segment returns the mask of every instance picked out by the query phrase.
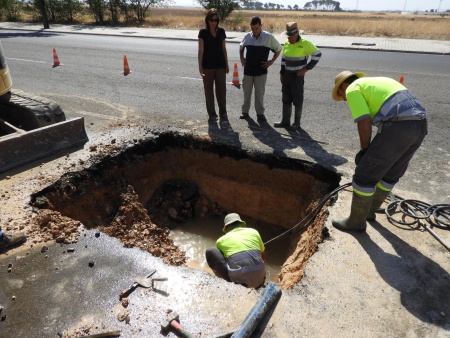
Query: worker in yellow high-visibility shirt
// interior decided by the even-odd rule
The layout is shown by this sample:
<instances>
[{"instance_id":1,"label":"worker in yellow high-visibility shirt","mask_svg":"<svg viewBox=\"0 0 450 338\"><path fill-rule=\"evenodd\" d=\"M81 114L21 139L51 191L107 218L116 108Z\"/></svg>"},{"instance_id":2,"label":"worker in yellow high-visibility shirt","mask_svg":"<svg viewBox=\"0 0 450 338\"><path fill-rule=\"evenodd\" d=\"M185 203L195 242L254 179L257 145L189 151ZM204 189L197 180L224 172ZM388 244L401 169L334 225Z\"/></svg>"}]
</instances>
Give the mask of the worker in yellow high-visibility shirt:
<instances>
[{"instance_id":1,"label":"worker in yellow high-visibility shirt","mask_svg":"<svg viewBox=\"0 0 450 338\"><path fill-rule=\"evenodd\" d=\"M361 149L357 154L355 158L356 167L352 182L353 192L351 211L349 217L332 219L333 226L342 230L349 230L366 231L366 220L371 221L375 220L375 212L381 205L395 185L404 174L413 155L421 145L427 133L427 122L425 110L419 101L409 90L396 80L385 77L368 77L362 72L343 71L336 76L332 96L335 101L346 101L358 128ZM378 128L376 136L372 139L372 125Z\"/></svg>"},{"instance_id":2,"label":"worker in yellow high-visibility shirt","mask_svg":"<svg viewBox=\"0 0 450 338\"><path fill-rule=\"evenodd\" d=\"M242 221L240 217L237 213L230 213L225 217L223 231L226 234L218 239L215 247L207 249L206 254L207 262L209 266L217 276L231 282L254 288L260 287L264 284L266 272L264 261L266 258L265 248L259 233L257 230L246 227L246 222Z\"/></svg>"}]
</instances>

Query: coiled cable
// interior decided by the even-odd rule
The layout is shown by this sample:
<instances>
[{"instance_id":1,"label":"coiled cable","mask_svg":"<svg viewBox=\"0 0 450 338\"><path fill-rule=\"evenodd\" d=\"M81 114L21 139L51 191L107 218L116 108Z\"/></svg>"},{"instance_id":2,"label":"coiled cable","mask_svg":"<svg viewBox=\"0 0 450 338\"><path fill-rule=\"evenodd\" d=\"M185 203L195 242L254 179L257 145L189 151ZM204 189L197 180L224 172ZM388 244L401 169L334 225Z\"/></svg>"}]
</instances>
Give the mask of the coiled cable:
<instances>
[{"instance_id":1,"label":"coiled cable","mask_svg":"<svg viewBox=\"0 0 450 338\"><path fill-rule=\"evenodd\" d=\"M439 204L431 205L422 201L410 199L404 199L391 193L389 196L390 201L385 208L378 209L376 213L385 213L389 221L400 224L410 226L417 224L423 227L450 252L450 247L427 225L422 220L426 220L431 226L446 230L450 230L450 204ZM288 236L292 236L308 226L314 219L326 202L332 198L337 196L338 192L350 186L353 183L347 183L335 189L322 198L316 207L310 212L299 222L281 234L271 239L264 243L264 246L278 239ZM393 216L400 213L402 219L398 219ZM408 217L412 219L410 222L406 220Z\"/></svg>"}]
</instances>

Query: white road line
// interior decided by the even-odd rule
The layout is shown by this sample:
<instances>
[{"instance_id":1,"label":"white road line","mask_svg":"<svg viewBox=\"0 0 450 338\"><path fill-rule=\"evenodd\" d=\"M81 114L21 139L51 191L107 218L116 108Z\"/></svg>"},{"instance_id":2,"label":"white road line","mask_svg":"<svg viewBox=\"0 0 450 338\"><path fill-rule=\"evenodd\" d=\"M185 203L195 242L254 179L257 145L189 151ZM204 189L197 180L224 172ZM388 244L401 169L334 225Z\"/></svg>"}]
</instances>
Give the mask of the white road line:
<instances>
[{"instance_id":1,"label":"white road line","mask_svg":"<svg viewBox=\"0 0 450 338\"><path fill-rule=\"evenodd\" d=\"M29 62L43 63L47 63L49 62L40 61L30 60L24 59L10 58L6 58L10 60L22 61Z\"/></svg>"},{"instance_id":2,"label":"white road line","mask_svg":"<svg viewBox=\"0 0 450 338\"><path fill-rule=\"evenodd\" d=\"M179 77L183 79L197 80L202 81L202 79L201 78L197 78L185 77Z\"/></svg>"}]
</instances>

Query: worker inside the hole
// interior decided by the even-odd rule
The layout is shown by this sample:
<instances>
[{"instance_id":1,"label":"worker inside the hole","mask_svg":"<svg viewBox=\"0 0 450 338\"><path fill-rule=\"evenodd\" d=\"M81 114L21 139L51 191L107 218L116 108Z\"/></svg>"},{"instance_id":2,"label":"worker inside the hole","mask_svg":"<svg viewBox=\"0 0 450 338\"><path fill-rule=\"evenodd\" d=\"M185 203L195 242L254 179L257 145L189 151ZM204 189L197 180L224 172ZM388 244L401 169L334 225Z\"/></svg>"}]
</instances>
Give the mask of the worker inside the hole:
<instances>
[{"instance_id":1,"label":"worker inside the hole","mask_svg":"<svg viewBox=\"0 0 450 338\"><path fill-rule=\"evenodd\" d=\"M335 101L346 101L349 107L358 129L361 149L356 155L355 160L356 167L352 182L353 194L350 215L344 218L337 218L332 219L333 226L342 230L366 231L366 220L375 221L375 213L380 207L395 185L404 174L412 157L422 143L427 133L427 123L425 110L415 96L398 81L385 77L368 77L362 72L343 71L336 76L332 96ZM377 132L372 140L372 124L378 128Z\"/></svg>"},{"instance_id":2,"label":"worker inside the hole","mask_svg":"<svg viewBox=\"0 0 450 338\"><path fill-rule=\"evenodd\" d=\"M26 236L21 232L20 232L13 234L7 234L3 232L1 226L0 228L0 253L1 253L15 246L17 246L25 242L26 240Z\"/></svg>"},{"instance_id":3,"label":"worker inside the hole","mask_svg":"<svg viewBox=\"0 0 450 338\"><path fill-rule=\"evenodd\" d=\"M210 268L214 271L215 275L228 281L243 285L247 287L257 288L263 285L265 281L266 270L264 262L266 258L265 248L258 230L246 227L246 222L242 221L240 217L237 213L231 213L225 216L223 231L225 234L217 240L216 246L206 250L206 259Z\"/></svg>"}]
</instances>

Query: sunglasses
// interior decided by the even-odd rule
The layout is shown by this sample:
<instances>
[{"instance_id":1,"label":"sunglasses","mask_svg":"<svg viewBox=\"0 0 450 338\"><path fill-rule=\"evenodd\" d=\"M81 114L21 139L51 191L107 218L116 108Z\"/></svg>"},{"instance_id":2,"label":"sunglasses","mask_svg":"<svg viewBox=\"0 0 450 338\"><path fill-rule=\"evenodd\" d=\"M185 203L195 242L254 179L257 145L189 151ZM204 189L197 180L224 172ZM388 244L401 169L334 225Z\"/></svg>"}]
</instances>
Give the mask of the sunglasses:
<instances>
[{"instance_id":1,"label":"sunglasses","mask_svg":"<svg viewBox=\"0 0 450 338\"><path fill-rule=\"evenodd\" d=\"M219 22L219 19L209 19L209 22Z\"/></svg>"}]
</instances>

